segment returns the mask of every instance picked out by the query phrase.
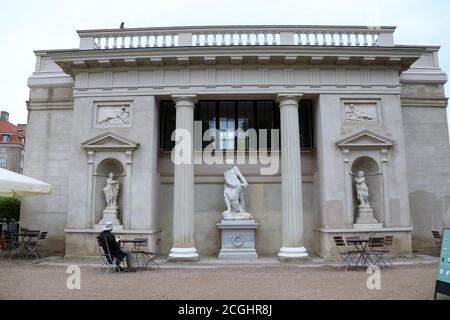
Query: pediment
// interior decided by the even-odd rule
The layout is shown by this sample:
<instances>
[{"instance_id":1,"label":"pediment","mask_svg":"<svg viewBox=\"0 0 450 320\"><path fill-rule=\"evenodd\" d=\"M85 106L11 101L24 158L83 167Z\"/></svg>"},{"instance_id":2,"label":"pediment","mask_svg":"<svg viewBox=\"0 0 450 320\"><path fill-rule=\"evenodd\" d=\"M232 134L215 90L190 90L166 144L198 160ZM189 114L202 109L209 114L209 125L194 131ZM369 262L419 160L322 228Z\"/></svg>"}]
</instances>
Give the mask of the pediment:
<instances>
[{"instance_id":1,"label":"pediment","mask_svg":"<svg viewBox=\"0 0 450 320\"><path fill-rule=\"evenodd\" d=\"M369 130L364 130L359 132L358 132L345 137L336 142L338 147L344 149L358 148L375 149L384 149L392 147L395 144L392 140L386 137L379 133Z\"/></svg>"},{"instance_id":2,"label":"pediment","mask_svg":"<svg viewBox=\"0 0 450 320\"><path fill-rule=\"evenodd\" d=\"M84 149L95 150L113 150L122 151L133 150L139 147L139 143L130 139L129 139L108 131L102 134L85 141L80 144Z\"/></svg>"}]
</instances>

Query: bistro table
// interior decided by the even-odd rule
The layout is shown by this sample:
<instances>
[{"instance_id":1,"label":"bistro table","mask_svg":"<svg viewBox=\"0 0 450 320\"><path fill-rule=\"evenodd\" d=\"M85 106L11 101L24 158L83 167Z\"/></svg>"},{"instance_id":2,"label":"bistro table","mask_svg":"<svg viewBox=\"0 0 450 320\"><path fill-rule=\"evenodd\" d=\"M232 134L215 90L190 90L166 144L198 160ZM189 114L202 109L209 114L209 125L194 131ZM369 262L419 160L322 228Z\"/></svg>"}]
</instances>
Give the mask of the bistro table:
<instances>
[{"instance_id":1,"label":"bistro table","mask_svg":"<svg viewBox=\"0 0 450 320\"><path fill-rule=\"evenodd\" d=\"M123 248L124 246L125 248L125 244L132 244L132 248L131 251L133 258L134 262L136 265L136 267L139 267L139 254L141 254L143 255L142 251L140 250L142 245L143 245L148 241L144 239L125 240L121 239L119 239L119 241Z\"/></svg>"},{"instance_id":2,"label":"bistro table","mask_svg":"<svg viewBox=\"0 0 450 320\"><path fill-rule=\"evenodd\" d=\"M346 240L346 243L350 245L354 245L359 256L355 265L356 268L360 267L364 267L367 266L368 255L366 250L369 243L369 240L357 239L348 239L350 240Z\"/></svg>"},{"instance_id":3,"label":"bistro table","mask_svg":"<svg viewBox=\"0 0 450 320\"><path fill-rule=\"evenodd\" d=\"M18 237L19 251L21 248L25 251L26 257L30 256L32 254L32 250L29 250L31 246L36 243L36 239L35 241L34 239L39 237L40 233L39 231L27 231L29 232L25 232L17 233L16 236Z\"/></svg>"}]
</instances>

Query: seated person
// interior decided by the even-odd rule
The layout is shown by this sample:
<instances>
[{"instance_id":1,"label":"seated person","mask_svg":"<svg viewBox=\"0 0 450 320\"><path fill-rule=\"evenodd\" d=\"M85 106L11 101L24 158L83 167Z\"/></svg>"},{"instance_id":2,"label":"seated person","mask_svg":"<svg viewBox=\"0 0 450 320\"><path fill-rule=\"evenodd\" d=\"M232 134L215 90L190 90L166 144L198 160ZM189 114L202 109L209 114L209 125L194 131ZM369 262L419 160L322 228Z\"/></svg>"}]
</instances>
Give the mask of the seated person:
<instances>
[{"instance_id":1,"label":"seated person","mask_svg":"<svg viewBox=\"0 0 450 320\"><path fill-rule=\"evenodd\" d=\"M124 271L132 272L137 271L133 268L132 261L131 251L127 249L120 247L118 242L115 236L112 232L113 226L113 222L108 222L104 227L104 231L99 234L98 239L104 239L107 243L110 253L112 257L117 257L121 261L125 256L127 263L127 269ZM107 252L106 243L103 247L104 252ZM119 266L118 266L120 270L124 270Z\"/></svg>"}]
</instances>

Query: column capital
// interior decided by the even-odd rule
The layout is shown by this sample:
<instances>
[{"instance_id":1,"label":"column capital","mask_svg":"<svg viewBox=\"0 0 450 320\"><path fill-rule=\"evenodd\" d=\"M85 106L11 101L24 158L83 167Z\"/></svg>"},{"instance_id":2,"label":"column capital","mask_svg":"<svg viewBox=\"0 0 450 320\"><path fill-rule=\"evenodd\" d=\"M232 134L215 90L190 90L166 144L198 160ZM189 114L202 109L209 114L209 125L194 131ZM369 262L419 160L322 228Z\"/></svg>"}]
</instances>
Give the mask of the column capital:
<instances>
[{"instance_id":1,"label":"column capital","mask_svg":"<svg viewBox=\"0 0 450 320\"><path fill-rule=\"evenodd\" d=\"M290 100L294 100L298 103L301 99L303 97L303 93L291 92L293 93L280 93L276 95L276 101L281 104L282 103Z\"/></svg>"},{"instance_id":2,"label":"column capital","mask_svg":"<svg viewBox=\"0 0 450 320\"><path fill-rule=\"evenodd\" d=\"M178 94L172 94L171 96L175 103L176 103L176 107L181 106L189 106L194 107L194 105L198 100L197 95L195 94L185 94L182 93Z\"/></svg>"}]
</instances>

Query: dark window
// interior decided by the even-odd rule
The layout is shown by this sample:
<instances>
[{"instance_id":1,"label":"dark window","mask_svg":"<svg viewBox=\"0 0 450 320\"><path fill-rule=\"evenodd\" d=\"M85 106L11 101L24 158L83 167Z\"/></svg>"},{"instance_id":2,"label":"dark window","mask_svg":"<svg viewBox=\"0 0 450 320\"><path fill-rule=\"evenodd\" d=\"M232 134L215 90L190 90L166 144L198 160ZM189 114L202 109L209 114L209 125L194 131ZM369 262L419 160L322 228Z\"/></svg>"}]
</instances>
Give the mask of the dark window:
<instances>
[{"instance_id":1,"label":"dark window","mask_svg":"<svg viewBox=\"0 0 450 320\"><path fill-rule=\"evenodd\" d=\"M256 147L267 148L280 146L280 142L272 144L271 129L280 129L280 114L278 106L274 101L201 101L196 105L194 119L202 122L202 132L203 138L208 129L218 129L218 136L215 137L213 131L207 133L210 135L210 141L202 141L203 148L210 145L212 141L217 149L252 149ZM161 106L160 145L163 150L172 150L175 144L171 139L172 132L175 130L176 122L176 116L175 105L173 101L162 101ZM312 101L300 101L299 116L301 146L302 150L309 150L314 148L313 133L313 116ZM258 146L250 146L251 139L247 136L235 136L235 132L238 128L247 133L249 129L254 129L259 141L259 129L267 129L267 146L263 143L258 142Z\"/></svg>"},{"instance_id":2,"label":"dark window","mask_svg":"<svg viewBox=\"0 0 450 320\"><path fill-rule=\"evenodd\" d=\"M299 115L300 137L301 150L310 150L314 148L314 142L313 125L314 121L313 114L312 101L304 100L306 101L300 101Z\"/></svg>"},{"instance_id":3,"label":"dark window","mask_svg":"<svg viewBox=\"0 0 450 320\"><path fill-rule=\"evenodd\" d=\"M176 143L171 139L172 132L176 129L176 116L175 103L171 101L161 101L161 115L160 120L161 118L160 131L160 145L163 150L172 150Z\"/></svg>"}]
</instances>

